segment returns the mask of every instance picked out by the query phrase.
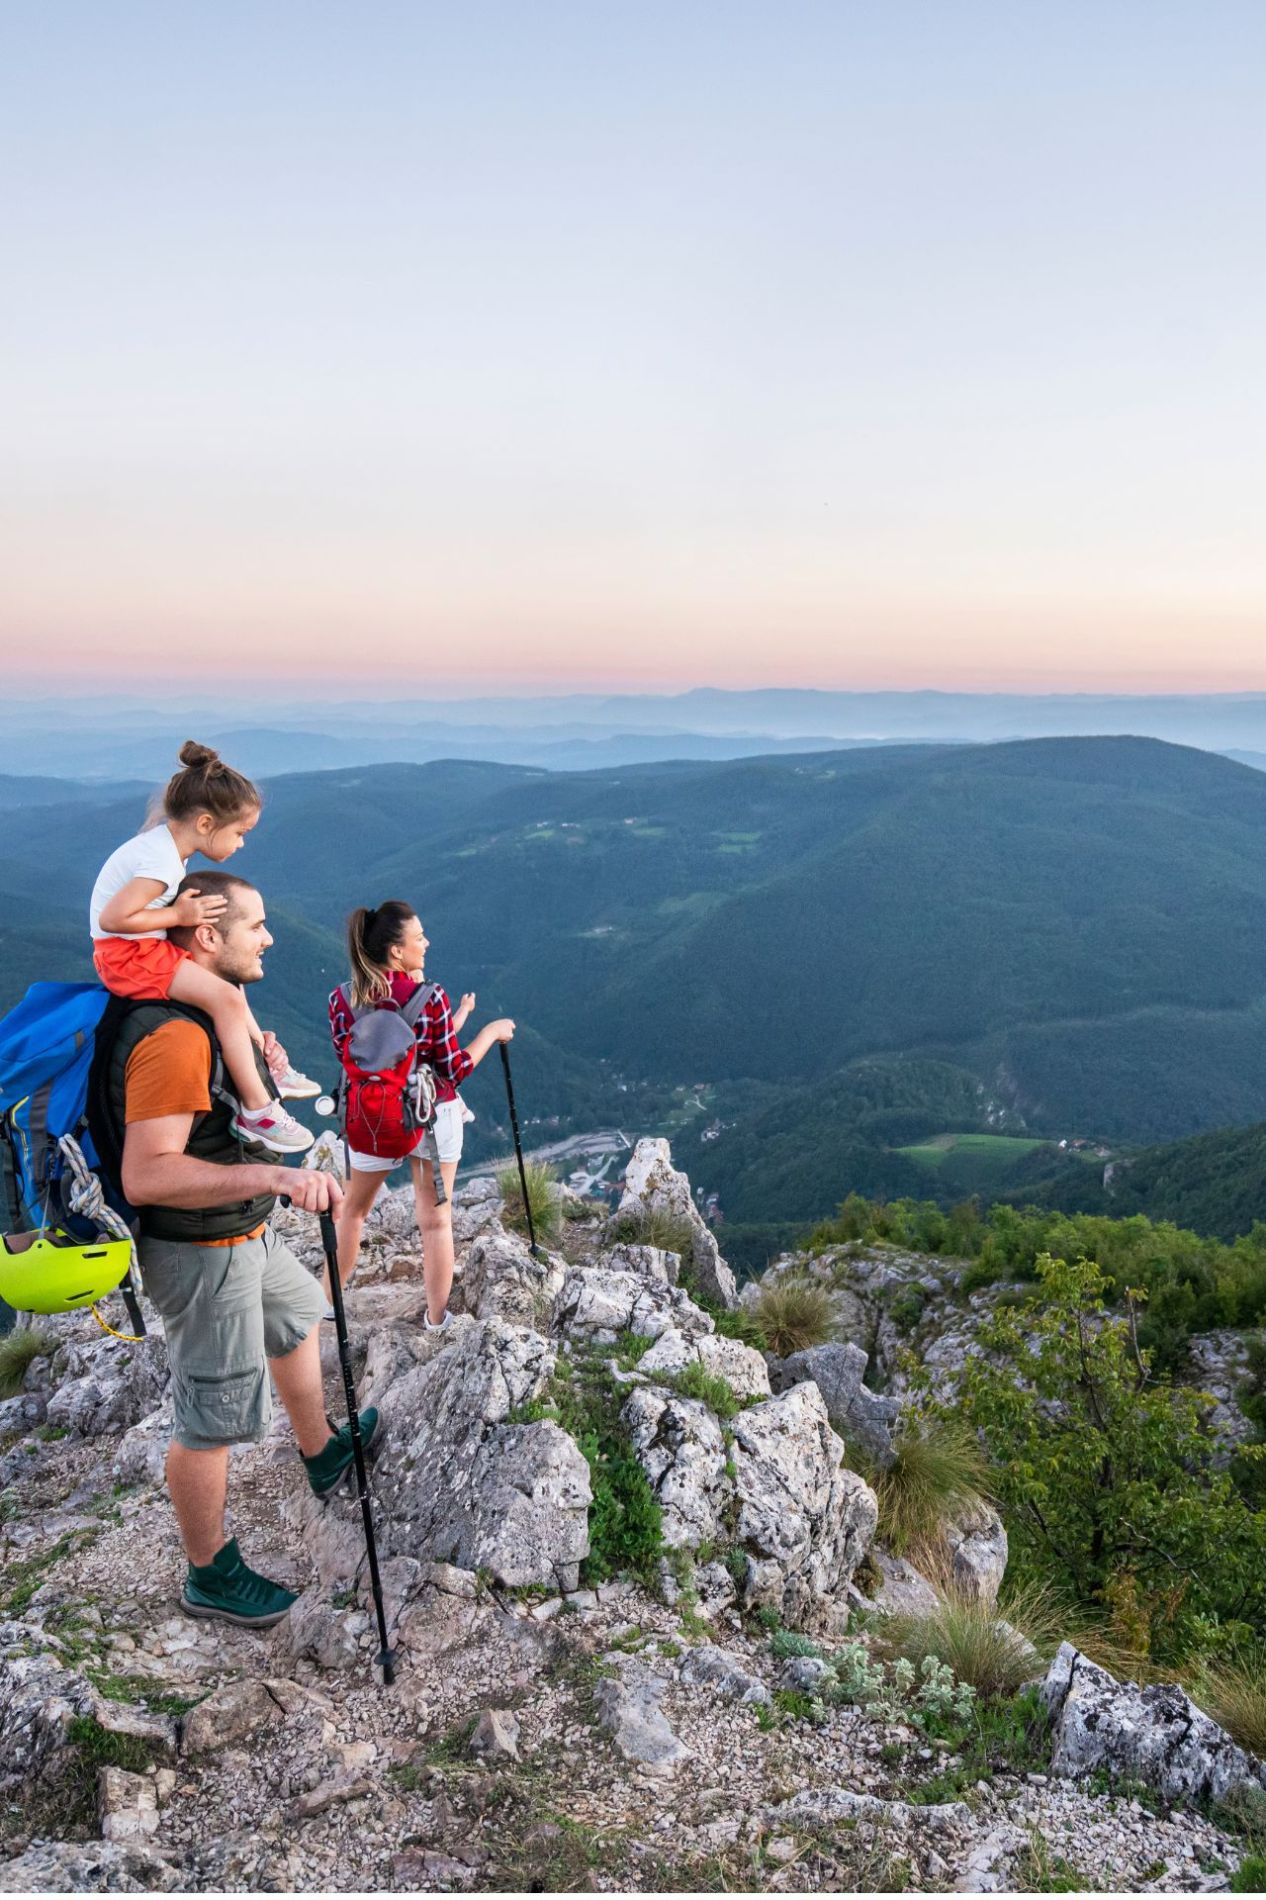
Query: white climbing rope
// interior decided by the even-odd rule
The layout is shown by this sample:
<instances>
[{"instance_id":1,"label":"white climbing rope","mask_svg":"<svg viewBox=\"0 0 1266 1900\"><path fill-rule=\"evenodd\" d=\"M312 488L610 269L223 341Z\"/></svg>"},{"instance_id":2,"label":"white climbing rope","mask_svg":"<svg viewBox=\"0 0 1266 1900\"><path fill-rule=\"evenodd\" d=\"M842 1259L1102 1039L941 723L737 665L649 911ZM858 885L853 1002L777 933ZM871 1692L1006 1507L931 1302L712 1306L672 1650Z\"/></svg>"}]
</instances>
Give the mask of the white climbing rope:
<instances>
[{"instance_id":1,"label":"white climbing rope","mask_svg":"<svg viewBox=\"0 0 1266 1900\"><path fill-rule=\"evenodd\" d=\"M127 1241L131 1249L131 1268L139 1287L141 1278L134 1237L128 1223L106 1202L101 1180L88 1166L78 1143L70 1135L62 1135L57 1142L69 1170L72 1181L66 1197L71 1212L95 1223L113 1238Z\"/></svg>"}]
</instances>

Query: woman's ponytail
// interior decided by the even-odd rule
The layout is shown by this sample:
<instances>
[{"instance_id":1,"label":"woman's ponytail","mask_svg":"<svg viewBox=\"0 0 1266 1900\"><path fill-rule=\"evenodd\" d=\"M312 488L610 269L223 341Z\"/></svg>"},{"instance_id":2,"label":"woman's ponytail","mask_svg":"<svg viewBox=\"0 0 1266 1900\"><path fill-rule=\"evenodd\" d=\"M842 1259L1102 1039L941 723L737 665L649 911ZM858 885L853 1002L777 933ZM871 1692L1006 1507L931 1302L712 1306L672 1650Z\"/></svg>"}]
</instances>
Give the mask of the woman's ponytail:
<instances>
[{"instance_id":1,"label":"woman's ponytail","mask_svg":"<svg viewBox=\"0 0 1266 1900\"><path fill-rule=\"evenodd\" d=\"M347 942L351 976L350 992L354 1007L363 1008L388 999L391 993L390 971L387 960L390 949L403 939L406 927L416 914L413 907L400 900L388 900L376 909L361 907L352 912L347 922Z\"/></svg>"}]
</instances>

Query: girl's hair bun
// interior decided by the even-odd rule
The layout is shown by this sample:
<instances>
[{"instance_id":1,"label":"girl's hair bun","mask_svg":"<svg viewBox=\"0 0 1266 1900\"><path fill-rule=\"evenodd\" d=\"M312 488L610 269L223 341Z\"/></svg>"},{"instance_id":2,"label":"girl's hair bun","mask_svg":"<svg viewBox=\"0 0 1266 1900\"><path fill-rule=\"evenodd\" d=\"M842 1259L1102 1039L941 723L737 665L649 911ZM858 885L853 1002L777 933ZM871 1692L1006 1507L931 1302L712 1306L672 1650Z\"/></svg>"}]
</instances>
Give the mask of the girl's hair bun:
<instances>
[{"instance_id":1,"label":"girl's hair bun","mask_svg":"<svg viewBox=\"0 0 1266 1900\"><path fill-rule=\"evenodd\" d=\"M219 763L219 754L213 749L191 740L185 742L180 749L178 756L182 764L191 768L208 768Z\"/></svg>"}]
</instances>

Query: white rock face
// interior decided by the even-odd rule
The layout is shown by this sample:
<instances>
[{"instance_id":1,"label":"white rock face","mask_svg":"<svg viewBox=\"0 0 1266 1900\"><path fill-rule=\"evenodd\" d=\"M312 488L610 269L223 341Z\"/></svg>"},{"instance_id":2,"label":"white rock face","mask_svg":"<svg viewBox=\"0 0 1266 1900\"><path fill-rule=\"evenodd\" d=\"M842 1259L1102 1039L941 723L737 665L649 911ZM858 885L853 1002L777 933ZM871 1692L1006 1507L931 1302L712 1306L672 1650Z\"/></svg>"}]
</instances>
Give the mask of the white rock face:
<instances>
[{"instance_id":1,"label":"white rock face","mask_svg":"<svg viewBox=\"0 0 1266 1900\"><path fill-rule=\"evenodd\" d=\"M742 1593L748 1606L771 1605L793 1629L828 1624L842 1612L833 1600L844 1590L874 1537L877 1520L877 1500L861 1477L843 1467L844 1445L831 1428L818 1386L806 1381L784 1395L740 1412L733 1420L735 1483L739 1504L737 1536L750 1555Z\"/></svg>"},{"instance_id":2,"label":"white rock face","mask_svg":"<svg viewBox=\"0 0 1266 1900\"><path fill-rule=\"evenodd\" d=\"M896 1456L891 1431L901 1408L896 1400L870 1391L864 1383L868 1360L866 1352L855 1344L831 1342L804 1349L776 1362L772 1374L775 1389L782 1392L805 1380L812 1380L820 1389L833 1425L859 1443L880 1466L890 1466Z\"/></svg>"},{"instance_id":3,"label":"white rock face","mask_svg":"<svg viewBox=\"0 0 1266 1900\"><path fill-rule=\"evenodd\" d=\"M460 1284L460 1309L481 1320L499 1316L511 1324L545 1330L554 1303L563 1286L568 1271L566 1262L560 1256L533 1257L526 1240L507 1232L492 1219L468 1250Z\"/></svg>"},{"instance_id":4,"label":"white rock face","mask_svg":"<svg viewBox=\"0 0 1266 1900\"><path fill-rule=\"evenodd\" d=\"M640 1371L651 1377L663 1373L676 1374L697 1362L710 1374L724 1378L740 1400L771 1396L770 1374L763 1355L739 1341L714 1333L703 1334L691 1339L675 1327L661 1334L654 1345L638 1363Z\"/></svg>"},{"instance_id":5,"label":"white rock face","mask_svg":"<svg viewBox=\"0 0 1266 1900\"><path fill-rule=\"evenodd\" d=\"M648 1245L625 1242L606 1249L604 1256L605 1266L618 1271L636 1273L673 1287L678 1283L680 1268L680 1256L675 1252Z\"/></svg>"},{"instance_id":6,"label":"white rock face","mask_svg":"<svg viewBox=\"0 0 1266 1900\"><path fill-rule=\"evenodd\" d=\"M657 1210L689 1222L695 1239L690 1269L700 1293L728 1309L738 1305L734 1275L721 1257L717 1241L694 1203L687 1176L672 1167L670 1145L664 1137L638 1141L625 1173L625 1186L618 1212L622 1214L642 1214Z\"/></svg>"},{"instance_id":7,"label":"white rock face","mask_svg":"<svg viewBox=\"0 0 1266 1900\"><path fill-rule=\"evenodd\" d=\"M573 1440L550 1420L511 1425L508 1415L541 1392L554 1367L554 1347L538 1333L495 1319L461 1328L453 1343L407 1371L382 1394L384 1424L372 1474L378 1546L384 1557L404 1556L448 1562L472 1571L486 1566L504 1586L540 1583L571 1590L588 1547L587 1514L591 1496L587 1463ZM300 1514L324 1583L353 1580L363 1559L363 1538L355 1500L341 1495L325 1507L303 1499Z\"/></svg>"},{"instance_id":8,"label":"white rock face","mask_svg":"<svg viewBox=\"0 0 1266 1900\"><path fill-rule=\"evenodd\" d=\"M688 1298L684 1291L638 1273L599 1267L569 1270L554 1305L550 1328L561 1334L597 1344L613 1344L624 1331L655 1340L672 1327L691 1337L714 1331L714 1321Z\"/></svg>"},{"instance_id":9,"label":"white rock face","mask_svg":"<svg viewBox=\"0 0 1266 1900\"><path fill-rule=\"evenodd\" d=\"M620 1414L633 1448L660 1503L663 1516L663 1536L669 1546L694 1550L706 1541L715 1541L721 1528L722 1512L729 1488L725 1474L726 1448L716 1416L704 1404L652 1386L635 1387Z\"/></svg>"},{"instance_id":10,"label":"white rock face","mask_svg":"<svg viewBox=\"0 0 1266 1900\"><path fill-rule=\"evenodd\" d=\"M62 1369L61 1381L47 1403L47 1422L75 1436L92 1437L133 1425L160 1406L170 1380L165 1341L157 1327L137 1344L102 1336L100 1341L72 1341L57 1356Z\"/></svg>"},{"instance_id":11,"label":"white rock face","mask_svg":"<svg viewBox=\"0 0 1266 1900\"><path fill-rule=\"evenodd\" d=\"M173 1425L172 1405L169 1394L160 1407L131 1427L123 1436L113 1462L112 1471L117 1482L128 1485L161 1485L165 1478L165 1461Z\"/></svg>"},{"instance_id":12,"label":"white rock face","mask_svg":"<svg viewBox=\"0 0 1266 1900\"><path fill-rule=\"evenodd\" d=\"M981 1504L976 1510L958 1521L946 1524L943 1535L952 1556L952 1577L957 1593L967 1600L991 1609L995 1607L1008 1560L1008 1542L1006 1530L996 1512L989 1505Z\"/></svg>"},{"instance_id":13,"label":"white rock face","mask_svg":"<svg viewBox=\"0 0 1266 1900\"><path fill-rule=\"evenodd\" d=\"M0 1622L0 1791L20 1787L38 1777L54 1781L61 1771L71 1723L78 1717L89 1716L113 1733L138 1737L150 1743L159 1755L174 1753L177 1727L170 1719L151 1716L129 1705L105 1700L80 1673L64 1665L50 1649L49 1640L36 1624Z\"/></svg>"},{"instance_id":14,"label":"white rock face","mask_svg":"<svg viewBox=\"0 0 1266 1900\"><path fill-rule=\"evenodd\" d=\"M1052 1771L1059 1776L1083 1776L1103 1767L1119 1777L1141 1780L1170 1801L1222 1801L1241 1788L1266 1788L1266 1766L1235 1745L1230 1736L1192 1702L1177 1684L1121 1684L1066 1642L1053 1660L1042 1693L1052 1720L1054 1741Z\"/></svg>"}]
</instances>

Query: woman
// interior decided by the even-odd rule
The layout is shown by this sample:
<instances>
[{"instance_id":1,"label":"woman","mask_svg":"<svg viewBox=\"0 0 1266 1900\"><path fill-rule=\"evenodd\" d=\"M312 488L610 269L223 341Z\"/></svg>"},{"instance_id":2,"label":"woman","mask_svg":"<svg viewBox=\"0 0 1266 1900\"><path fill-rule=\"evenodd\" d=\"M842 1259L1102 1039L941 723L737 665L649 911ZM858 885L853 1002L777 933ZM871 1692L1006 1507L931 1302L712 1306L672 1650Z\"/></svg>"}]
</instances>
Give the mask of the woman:
<instances>
[{"instance_id":1,"label":"woman","mask_svg":"<svg viewBox=\"0 0 1266 1900\"><path fill-rule=\"evenodd\" d=\"M445 1194L437 1203L432 1160L417 1155L409 1156L422 1249L427 1300L426 1329L439 1331L449 1324L448 1301L454 1269L451 1198L463 1140L462 1106L456 1090L494 1045L512 1040L516 1024L506 1017L481 1028L467 1049L460 1048L456 1034L476 1001L467 995L455 1017L444 989L436 984L415 1028L420 1060L433 1068L437 1085L434 1145ZM336 990L330 998L331 1031L340 1062L354 1023L346 994L356 1008L405 1006L423 981L428 940L411 905L391 899L376 909L356 909L348 921L348 946L352 975L347 990ZM345 1286L357 1263L364 1222L385 1177L400 1160L352 1150L345 1196L338 1226L339 1277Z\"/></svg>"}]
</instances>

